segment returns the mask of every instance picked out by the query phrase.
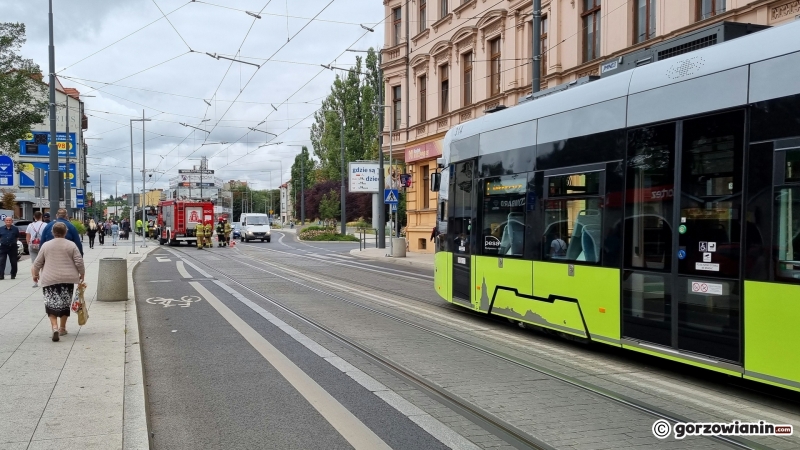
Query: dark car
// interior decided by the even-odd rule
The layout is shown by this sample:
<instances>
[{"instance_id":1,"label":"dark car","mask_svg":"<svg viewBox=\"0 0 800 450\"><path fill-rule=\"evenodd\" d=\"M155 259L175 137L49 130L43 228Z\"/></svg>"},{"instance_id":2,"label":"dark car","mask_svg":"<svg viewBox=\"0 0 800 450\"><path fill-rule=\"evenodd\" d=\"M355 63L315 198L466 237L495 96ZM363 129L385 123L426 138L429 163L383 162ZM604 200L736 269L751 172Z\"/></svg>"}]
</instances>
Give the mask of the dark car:
<instances>
[{"instance_id":1,"label":"dark car","mask_svg":"<svg viewBox=\"0 0 800 450\"><path fill-rule=\"evenodd\" d=\"M30 220L17 220L12 224L17 227L19 231L19 235L18 240L22 243L23 247L24 254L29 254L26 231L29 224L32 223Z\"/></svg>"},{"instance_id":2,"label":"dark car","mask_svg":"<svg viewBox=\"0 0 800 450\"><path fill-rule=\"evenodd\" d=\"M232 229L233 239L239 239L241 236L241 222L233 222L232 225Z\"/></svg>"}]
</instances>

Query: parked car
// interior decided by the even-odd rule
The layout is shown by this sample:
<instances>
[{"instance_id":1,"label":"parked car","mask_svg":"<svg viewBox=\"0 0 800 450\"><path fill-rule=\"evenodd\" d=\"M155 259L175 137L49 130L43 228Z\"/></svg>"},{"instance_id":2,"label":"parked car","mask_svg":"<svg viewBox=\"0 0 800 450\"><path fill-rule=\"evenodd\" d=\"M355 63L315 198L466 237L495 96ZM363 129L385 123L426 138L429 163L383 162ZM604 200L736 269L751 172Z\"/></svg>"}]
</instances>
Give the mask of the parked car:
<instances>
[{"instance_id":1,"label":"parked car","mask_svg":"<svg viewBox=\"0 0 800 450\"><path fill-rule=\"evenodd\" d=\"M241 236L241 222L234 222L230 225L232 225L232 238L235 239L239 239Z\"/></svg>"},{"instance_id":2,"label":"parked car","mask_svg":"<svg viewBox=\"0 0 800 450\"><path fill-rule=\"evenodd\" d=\"M17 227L19 231L19 235L18 240L22 245L24 254L29 254L26 231L29 224L32 223L30 220L16 220L13 225Z\"/></svg>"},{"instance_id":3,"label":"parked car","mask_svg":"<svg viewBox=\"0 0 800 450\"><path fill-rule=\"evenodd\" d=\"M17 244L18 250L18 257L21 258L25 252L25 247L23 247L23 243L18 240Z\"/></svg>"}]
</instances>

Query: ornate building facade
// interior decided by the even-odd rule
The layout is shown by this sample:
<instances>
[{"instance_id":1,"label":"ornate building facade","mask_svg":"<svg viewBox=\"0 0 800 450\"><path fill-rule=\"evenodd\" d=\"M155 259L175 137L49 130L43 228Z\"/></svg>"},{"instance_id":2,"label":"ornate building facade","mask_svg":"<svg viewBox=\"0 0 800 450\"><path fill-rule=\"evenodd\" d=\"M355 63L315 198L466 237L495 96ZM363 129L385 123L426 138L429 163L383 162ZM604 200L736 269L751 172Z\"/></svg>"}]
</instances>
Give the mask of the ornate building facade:
<instances>
[{"instance_id":1,"label":"ornate building facade","mask_svg":"<svg viewBox=\"0 0 800 450\"><path fill-rule=\"evenodd\" d=\"M441 155L443 136L451 127L480 116L499 106L511 107L531 93L532 73L532 0L384 0L386 14L384 48L381 52L381 66L384 72L386 114L383 151L388 155L391 146L393 159L401 159L412 178L412 185L405 189L409 246L410 251L434 252L429 240L435 222L436 194L430 192L429 177L436 169L436 158ZM602 63L681 35L725 21L774 26L800 18L800 0L542 0L542 36L538 43L542 50L542 90L591 75L599 75Z\"/></svg>"}]
</instances>

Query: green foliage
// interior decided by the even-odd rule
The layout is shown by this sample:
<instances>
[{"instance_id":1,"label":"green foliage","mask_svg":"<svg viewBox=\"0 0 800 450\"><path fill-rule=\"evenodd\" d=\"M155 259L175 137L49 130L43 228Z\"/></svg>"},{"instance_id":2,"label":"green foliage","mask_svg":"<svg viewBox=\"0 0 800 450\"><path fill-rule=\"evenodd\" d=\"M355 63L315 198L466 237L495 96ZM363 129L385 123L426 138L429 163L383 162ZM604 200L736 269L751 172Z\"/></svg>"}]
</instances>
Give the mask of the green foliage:
<instances>
[{"instance_id":1,"label":"green foliage","mask_svg":"<svg viewBox=\"0 0 800 450\"><path fill-rule=\"evenodd\" d=\"M299 236L300 240L309 241L358 241L358 238L350 235L344 235L336 233L335 229L316 226L305 227L300 233Z\"/></svg>"},{"instance_id":2,"label":"green foliage","mask_svg":"<svg viewBox=\"0 0 800 450\"><path fill-rule=\"evenodd\" d=\"M341 180L342 163L346 166L349 161L376 159L378 154L378 112L375 108L380 81L378 75L378 58L374 49L370 48L365 61L360 57L356 57L356 65L343 76L337 75L328 97L322 102L322 106L315 116L315 122L311 128L310 137L315 155L319 161L320 169L316 181L331 180ZM345 156L343 162L341 157L342 139L342 116L340 110L344 113L344 140Z\"/></svg>"},{"instance_id":3,"label":"green foliage","mask_svg":"<svg viewBox=\"0 0 800 450\"><path fill-rule=\"evenodd\" d=\"M331 220L336 218L340 213L341 209L339 195L335 190L332 190L323 196L320 202L319 209L320 215L323 220Z\"/></svg>"},{"instance_id":4,"label":"green foliage","mask_svg":"<svg viewBox=\"0 0 800 450\"><path fill-rule=\"evenodd\" d=\"M316 180L316 162L312 157L307 147L303 146L300 153L295 156L294 162L291 168L291 179L293 182L297 181L296 185L298 190L301 188L298 180L301 180L301 172L305 180L305 189L307 190L315 184Z\"/></svg>"},{"instance_id":5,"label":"green foliage","mask_svg":"<svg viewBox=\"0 0 800 450\"><path fill-rule=\"evenodd\" d=\"M232 222L237 222L243 212L269 214L270 203L272 205L273 217L280 215L280 193L279 189L267 190L254 190L247 186L238 186L231 189L233 194L232 209ZM223 206L228 206L229 198L223 201ZM264 182L265 186L269 180L265 180ZM270 192L271 194L271 203L270 200Z\"/></svg>"},{"instance_id":6,"label":"green foliage","mask_svg":"<svg viewBox=\"0 0 800 450\"><path fill-rule=\"evenodd\" d=\"M70 222L76 229L80 235L84 235L86 233L86 229L84 225L81 221L77 220L71 220Z\"/></svg>"},{"instance_id":7,"label":"green foliage","mask_svg":"<svg viewBox=\"0 0 800 450\"><path fill-rule=\"evenodd\" d=\"M31 132L32 125L44 122L48 106L47 95L47 86L37 81L42 75L40 68L31 60L22 58L18 53L25 42L25 25L20 23L7 23L0 23L0 153L16 153L19 149L18 141L25 138L27 134Z\"/></svg>"}]
</instances>

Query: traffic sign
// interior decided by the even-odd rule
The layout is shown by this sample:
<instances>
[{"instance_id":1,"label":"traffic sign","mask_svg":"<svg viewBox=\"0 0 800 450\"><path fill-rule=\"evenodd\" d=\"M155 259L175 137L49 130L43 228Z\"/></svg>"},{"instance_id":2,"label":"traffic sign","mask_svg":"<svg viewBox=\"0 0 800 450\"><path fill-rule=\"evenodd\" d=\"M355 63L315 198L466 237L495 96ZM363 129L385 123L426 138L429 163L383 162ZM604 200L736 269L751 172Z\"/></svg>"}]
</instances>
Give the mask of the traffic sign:
<instances>
[{"instance_id":1,"label":"traffic sign","mask_svg":"<svg viewBox=\"0 0 800 450\"><path fill-rule=\"evenodd\" d=\"M13 160L9 157L4 155L0 155L0 186L8 187L12 187L14 183L13 175L14 171L14 165Z\"/></svg>"},{"instance_id":2,"label":"traffic sign","mask_svg":"<svg viewBox=\"0 0 800 450\"><path fill-rule=\"evenodd\" d=\"M398 191L397 189L385 189L384 192L384 196L385 204L397 204L399 200L397 199L399 198Z\"/></svg>"},{"instance_id":3,"label":"traffic sign","mask_svg":"<svg viewBox=\"0 0 800 450\"><path fill-rule=\"evenodd\" d=\"M395 202L394 204L390 204L390 211L394 213L395 212L397 212L397 205Z\"/></svg>"}]
</instances>

